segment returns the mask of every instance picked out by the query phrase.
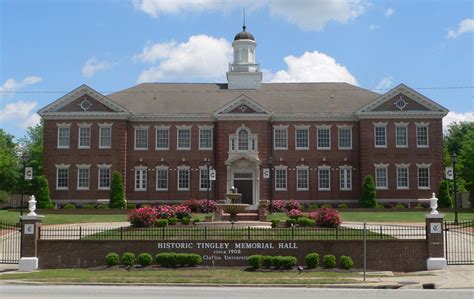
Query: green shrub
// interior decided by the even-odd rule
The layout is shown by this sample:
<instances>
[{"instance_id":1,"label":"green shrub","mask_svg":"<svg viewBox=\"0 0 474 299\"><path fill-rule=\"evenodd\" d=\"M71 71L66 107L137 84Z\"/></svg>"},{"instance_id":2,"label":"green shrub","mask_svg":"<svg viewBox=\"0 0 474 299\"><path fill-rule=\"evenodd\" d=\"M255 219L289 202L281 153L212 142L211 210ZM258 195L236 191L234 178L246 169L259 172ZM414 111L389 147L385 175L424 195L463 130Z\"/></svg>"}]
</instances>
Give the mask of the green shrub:
<instances>
[{"instance_id":1,"label":"green shrub","mask_svg":"<svg viewBox=\"0 0 474 299\"><path fill-rule=\"evenodd\" d=\"M347 269L347 270L352 268L353 266L353 261L349 256L343 255L340 258L340 268L343 269Z\"/></svg>"},{"instance_id":2,"label":"green shrub","mask_svg":"<svg viewBox=\"0 0 474 299\"><path fill-rule=\"evenodd\" d=\"M106 209L109 207L105 204L103 203L99 203L101 204L98 204L96 208L99 209Z\"/></svg>"},{"instance_id":3,"label":"green shrub","mask_svg":"<svg viewBox=\"0 0 474 299\"><path fill-rule=\"evenodd\" d=\"M398 203L395 207L395 208L400 209L404 209L405 207L406 206L402 203Z\"/></svg>"},{"instance_id":4,"label":"green shrub","mask_svg":"<svg viewBox=\"0 0 474 299\"><path fill-rule=\"evenodd\" d=\"M323 208L332 208L332 205L330 204L324 204L320 207Z\"/></svg>"},{"instance_id":5,"label":"green shrub","mask_svg":"<svg viewBox=\"0 0 474 299\"><path fill-rule=\"evenodd\" d=\"M151 265L153 262L153 257L148 253L140 253L138 257L138 262L141 266L145 267Z\"/></svg>"},{"instance_id":6,"label":"green shrub","mask_svg":"<svg viewBox=\"0 0 474 299\"><path fill-rule=\"evenodd\" d=\"M439 188L438 197L438 206L441 208L449 208L453 207L453 202L449 189L449 182L446 180L442 180Z\"/></svg>"},{"instance_id":7,"label":"green shrub","mask_svg":"<svg viewBox=\"0 0 474 299\"><path fill-rule=\"evenodd\" d=\"M124 182L122 174L118 171L114 171L112 175L112 179L109 197L110 198L109 205L110 208L125 208L125 203Z\"/></svg>"},{"instance_id":8,"label":"green shrub","mask_svg":"<svg viewBox=\"0 0 474 299\"><path fill-rule=\"evenodd\" d=\"M296 219L287 219L286 221L286 225L287 227L291 227L295 225L296 225L297 221Z\"/></svg>"},{"instance_id":9,"label":"green shrub","mask_svg":"<svg viewBox=\"0 0 474 299\"><path fill-rule=\"evenodd\" d=\"M266 256L262 256L261 260L261 264L263 268L271 268L273 265L273 258L274 257L270 256L264 255Z\"/></svg>"},{"instance_id":10,"label":"green shrub","mask_svg":"<svg viewBox=\"0 0 474 299\"><path fill-rule=\"evenodd\" d=\"M116 253L110 253L106 255L106 262L107 266L114 266L119 264L120 260L120 258L118 254Z\"/></svg>"},{"instance_id":11,"label":"green shrub","mask_svg":"<svg viewBox=\"0 0 474 299\"><path fill-rule=\"evenodd\" d=\"M64 206L64 209L75 209L76 208L75 204L71 203L67 204Z\"/></svg>"},{"instance_id":12,"label":"green shrub","mask_svg":"<svg viewBox=\"0 0 474 299\"><path fill-rule=\"evenodd\" d=\"M37 202L37 208L42 209L50 209L54 208L54 205L51 200L48 181L44 175L43 175L36 177L37 190L34 194Z\"/></svg>"},{"instance_id":13,"label":"green shrub","mask_svg":"<svg viewBox=\"0 0 474 299\"><path fill-rule=\"evenodd\" d=\"M279 269L282 268L283 263L282 262L282 256L273 256L272 259L272 264L275 269Z\"/></svg>"},{"instance_id":14,"label":"green shrub","mask_svg":"<svg viewBox=\"0 0 474 299\"><path fill-rule=\"evenodd\" d=\"M310 219L306 217L302 217L297 220L297 224L302 227L311 227L315 226L316 223L315 220Z\"/></svg>"},{"instance_id":15,"label":"green shrub","mask_svg":"<svg viewBox=\"0 0 474 299\"><path fill-rule=\"evenodd\" d=\"M423 209L423 206L421 204L418 204L412 208L419 209Z\"/></svg>"},{"instance_id":16,"label":"green shrub","mask_svg":"<svg viewBox=\"0 0 474 299\"><path fill-rule=\"evenodd\" d=\"M175 253L169 252L171 253L160 253L156 255L155 259L155 263L161 266L166 267L175 267L177 264L176 257L176 253Z\"/></svg>"},{"instance_id":17,"label":"green shrub","mask_svg":"<svg viewBox=\"0 0 474 299\"><path fill-rule=\"evenodd\" d=\"M336 264L336 257L333 255L325 255L323 258L323 264L324 268L329 269L335 268Z\"/></svg>"},{"instance_id":18,"label":"green shrub","mask_svg":"<svg viewBox=\"0 0 474 299\"><path fill-rule=\"evenodd\" d=\"M157 219L155 223L155 226L158 227L164 227L168 226L169 222L168 219Z\"/></svg>"},{"instance_id":19,"label":"green shrub","mask_svg":"<svg viewBox=\"0 0 474 299\"><path fill-rule=\"evenodd\" d=\"M338 207L340 209L346 209L350 207L346 204L339 204Z\"/></svg>"},{"instance_id":20,"label":"green shrub","mask_svg":"<svg viewBox=\"0 0 474 299\"><path fill-rule=\"evenodd\" d=\"M276 270L277 269L290 269L294 266L295 266L297 261L296 257L290 256L273 256L272 259L272 263Z\"/></svg>"},{"instance_id":21,"label":"green shrub","mask_svg":"<svg viewBox=\"0 0 474 299\"><path fill-rule=\"evenodd\" d=\"M137 208L137 205L134 203L128 203L127 205L127 209L128 209L132 210Z\"/></svg>"},{"instance_id":22,"label":"green shrub","mask_svg":"<svg viewBox=\"0 0 474 299\"><path fill-rule=\"evenodd\" d=\"M200 222L200 219L196 218L195 217L192 221L192 222L194 225Z\"/></svg>"},{"instance_id":23,"label":"green shrub","mask_svg":"<svg viewBox=\"0 0 474 299\"><path fill-rule=\"evenodd\" d=\"M319 207L319 205L314 203L312 203L308 205L308 210L317 210Z\"/></svg>"},{"instance_id":24,"label":"green shrub","mask_svg":"<svg viewBox=\"0 0 474 299\"><path fill-rule=\"evenodd\" d=\"M306 255L306 264L308 268L317 268L319 265L319 254L317 253L308 253L310 254Z\"/></svg>"},{"instance_id":25,"label":"green shrub","mask_svg":"<svg viewBox=\"0 0 474 299\"><path fill-rule=\"evenodd\" d=\"M133 266L135 263L136 259L135 254L130 252L127 252L123 254L121 258L121 263L126 266Z\"/></svg>"},{"instance_id":26,"label":"green shrub","mask_svg":"<svg viewBox=\"0 0 474 299\"><path fill-rule=\"evenodd\" d=\"M178 221L178 219L176 218L170 218L169 220L168 218L169 225L176 225L176 224Z\"/></svg>"},{"instance_id":27,"label":"green shrub","mask_svg":"<svg viewBox=\"0 0 474 299\"><path fill-rule=\"evenodd\" d=\"M183 225L189 225L190 223L190 218L189 217L185 217L181 220Z\"/></svg>"},{"instance_id":28,"label":"green shrub","mask_svg":"<svg viewBox=\"0 0 474 299\"><path fill-rule=\"evenodd\" d=\"M200 255L196 254L174 253L161 253L157 254L155 260L156 264L160 265L164 267L173 267L182 266L180 267L189 266L195 266L202 263L202 258Z\"/></svg>"},{"instance_id":29,"label":"green shrub","mask_svg":"<svg viewBox=\"0 0 474 299\"><path fill-rule=\"evenodd\" d=\"M197 254L188 254L188 266L196 266L202 263L203 260L201 256Z\"/></svg>"},{"instance_id":30,"label":"green shrub","mask_svg":"<svg viewBox=\"0 0 474 299\"><path fill-rule=\"evenodd\" d=\"M0 204L4 204L8 203L9 199L10 199L10 195L9 192L2 190L0 190Z\"/></svg>"},{"instance_id":31,"label":"green shrub","mask_svg":"<svg viewBox=\"0 0 474 299\"><path fill-rule=\"evenodd\" d=\"M278 219L274 219L272 220L271 221L272 224L271 225L272 228L275 228L279 226L280 220Z\"/></svg>"},{"instance_id":32,"label":"green shrub","mask_svg":"<svg viewBox=\"0 0 474 299\"><path fill-rule=\"evenodd\" d=\"M94 209L94 205L92 204L84 204L83 207L85 209Z\"/></svg>"},{"instance_id":33,"label":"green shrub","mask_svg":"<svg viewBox=\"0 0 474 299\"><path fill-rule=\"evenodd\" d=\"M248 260L249 265L254 269L256 269L260 268L261 263L262 259L262 256L260 255L253 255L249 257Z\"/></svg>"},{"instance_id":34,"label":"green shrub","mask_svg":"<svg viewBox=\"0 0 474 299\"><path fill-rule=\"evenodd\" d=\"M375 208L380 209L384 209L385 207L383 204L377 203L375 207Z\"/></svg>"},{"instance_id":35,"label":"green shrub","mask_svg":"<svg viewBox=\"0 0 474 299\"><path fill-rule=\"evenodd\" d=\"M376 207L376 189L373 177L369 175L365 177L364 182L362 187L362 191L360 199L360 206L363 208L372 208Z\"/></svg>"}]
</instances>

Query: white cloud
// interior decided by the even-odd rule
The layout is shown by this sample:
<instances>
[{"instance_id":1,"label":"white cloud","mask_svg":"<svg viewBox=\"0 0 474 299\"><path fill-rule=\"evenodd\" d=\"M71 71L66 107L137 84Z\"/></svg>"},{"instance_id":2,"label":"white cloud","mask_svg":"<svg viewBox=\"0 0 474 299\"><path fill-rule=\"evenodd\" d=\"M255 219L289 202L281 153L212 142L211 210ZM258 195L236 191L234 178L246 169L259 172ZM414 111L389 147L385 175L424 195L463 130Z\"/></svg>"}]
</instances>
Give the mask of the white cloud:
<instances>
[{"instance_id":1,"label":"white cloud","mask_svg":"<svg viewBox=\"0 0 474 299\"><path fill-rule=\"evenodd\" d=\"M474 19L464 19L458 24L458 28L455 30L449 30L448 33L447 37L450 39L452 39L456 38L465 33L472 32L474 32Z\"/></svg>"},{"instance_id":2,"label":"white cloud","mask_svg":"<svg viewBox=\"0 0 474 299\"><path fill-rule=\"evenodd\" d=\"M386 89L390 88L393 84L393 78L394 77L390 76L382 79L377 85L375 89Z\"/></svg>"},{"instance_id":3,"label":"white cloud","mask_svg":"<svg viewBox=\"0 0 474 299\"><path fill-rule=\"evenodd\" d=\"M100 61L95 57L90 57L86 62L82 69L82 75L85 77L92 77L99 71L108 69L114 65L110 62L106 61Z\"/></svg>"},{"instance_id":4,"label":"white cloud","mask_svg":"<svg viewBox=\"0 0 474 299\"><path fill-rule=\"evenodd\" d=\"M335 59L323 53L316 51L312 52L305 52L302 56L296 57L292 55L285 57L284 60L287 65L287 70L278 70L268 82L346 82L354 85L358 85L358 83L354 76L350 73L346 67L337 63Z\"/></svg>"},{"instance_id":5,"label":"white cloud","mask_svg":"<svg viewBox=\"0 0 474 299\"><path fill-rule=\"evenodd\" d=\"M37 76L30 76L26 77L22 80L18 82L13 78L7 79L0 87L0 92L14 92L19 90L29 85L32 85L38 83L42 81L42 78Z\"/></svg>"},{"instance_id":6,"label":"white cloud","mask_svg":"<svg viewBox=\"0 0 474 299\"><path fill-rule=\"evenodd\" d=\"M370 25L368 26L370 27L368 27L370 31L374 31L380 28L378 25L372 24Z\"/></svg>"},{"instance_id":7,"label":"white cloud","mask_svg":"<svg viewBox=\"0 0 474 299\"><path fill-rule=\"evenodd\" d=\"M395 12L395 10L394 9L390 7L391 8L387 8L384 12L384 15L387 17L391 17Z\"/></svg>"},{"instance_id":8,"label":"white cloud","mask_svg":"<svg viewBox=\"0 0 474 299\"><path fill-rule=\"evenodd\" d=\"M15 126L19 128L25 129L28 127L37 125L40 121L40 117L34 110L37 105L37 101L23 101L21 100L15 103L9 103L4 107L0 109L0 124Z\"/></svg>"},{"instance_id":9,"label":"white cloud","mask_svg":"<svg viewBox=\"0 0 474 299\"><path fill-rule=\"evenodd\" d=\"M135 56L135 60L147 62L157 62L159 63L142 72L138 78L138 82L146 82L196 79L197 78L212 81L223 81L230 61L233 53L232 45L222 37L218 39L207 35L196 35L190 37L188 41L183 43L177 44L174 42L160 43L146 46L143 50L141 54Z\"/></svg>"},{"instance_id":10,"label":"white cloud","mask_svg":"<svg viewBox=\"0 0 474 299\"><path fill-rule=\"evenodd\" d=\"M448 128L450 124L454 123L467 122L474 122L474 112L470 112L458 113L454 111L450 111L443 119L443 132L447 132L447 128Z\"/></svg>"},{"instance_id":11,"label":"white cloud","mask_svg":"<svg viewBox=\"0 0 474 299\"><path fill-rule=\"evenodd\" d=\"M176 14L186 12L217 11L226 11L236 8L246 8L250 10L261 8L268 9L271 15L281 17L303 29L308 30L323 30L327 23L331 21L335 21L341 23L346 23L354 19L363 14L367 5L365 0L335 0L329 1L301 0L297 1L291 0L239 0L233 1L211 0L182 0L178 1L164 0L133 0L133 4L135 8L146 13L151 16L156 18L161 14Z\"/></svg>"}]
</instances>

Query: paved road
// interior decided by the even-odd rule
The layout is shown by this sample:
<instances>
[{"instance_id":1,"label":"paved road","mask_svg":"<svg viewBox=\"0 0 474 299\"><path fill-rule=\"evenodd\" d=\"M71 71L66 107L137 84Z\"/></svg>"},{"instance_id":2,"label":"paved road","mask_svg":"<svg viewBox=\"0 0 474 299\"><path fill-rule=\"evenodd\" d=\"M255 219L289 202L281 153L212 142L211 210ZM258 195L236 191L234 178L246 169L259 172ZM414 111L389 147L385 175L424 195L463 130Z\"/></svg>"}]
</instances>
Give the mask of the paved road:
<instances>
[{"instance_id":1,"label":"paved road","mask_svg":"<svg viewBox=\"0 0 474 299\"><path fill-rule=\"evenodd\" d=\"M125 298L139 299L144 298L231 298L256 298L260 299L295 298L323 298L327 299L338 298L364 299L369 298L401 298L432 299L436 298L451 299L472 299L474 295L474 290L428 290L414 289L384 290L362 289L333 289L311 288L266 288L232 287L160 287L138 286L50 286L0 285L0 295L2 299L44 298L50 299L65 298L69 299L84 298L100 298L107 299L116 298L120 299Z\"/></svg>"}]
</instances>

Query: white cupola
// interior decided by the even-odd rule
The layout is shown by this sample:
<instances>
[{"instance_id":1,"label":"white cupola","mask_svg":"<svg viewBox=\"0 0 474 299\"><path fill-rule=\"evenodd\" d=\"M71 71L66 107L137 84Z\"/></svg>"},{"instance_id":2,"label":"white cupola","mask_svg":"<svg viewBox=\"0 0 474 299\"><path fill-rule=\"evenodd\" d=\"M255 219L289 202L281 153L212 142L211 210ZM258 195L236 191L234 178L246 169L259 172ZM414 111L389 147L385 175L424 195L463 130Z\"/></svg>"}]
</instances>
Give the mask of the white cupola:
<instances>
[{"instance_id":1,"label":"white cupola","mask_svg":"<svg viewBox=\"0 0 474 299\"><path fill-rule=\"evenodd\" d=\"M254 36L249 32L246 31L246 27L244 24L243 29L244 30L236 35L232 44L234 51L234 62L229 65L229 70L227 73L228 89L256 89L260 88L262 79L262 72L260 72L259 64L256 61L255 52L256 44Z\"/></svg>"}]
</instances>

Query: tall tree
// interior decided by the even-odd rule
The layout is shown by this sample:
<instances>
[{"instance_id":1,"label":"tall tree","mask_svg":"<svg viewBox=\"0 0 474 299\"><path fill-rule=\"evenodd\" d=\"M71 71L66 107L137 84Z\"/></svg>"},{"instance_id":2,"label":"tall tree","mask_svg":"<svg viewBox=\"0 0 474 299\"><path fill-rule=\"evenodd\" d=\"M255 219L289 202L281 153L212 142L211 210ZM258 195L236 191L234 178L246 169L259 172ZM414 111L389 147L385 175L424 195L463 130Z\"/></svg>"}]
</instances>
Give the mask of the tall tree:
<instances>
[{"instance_id":1,"label":"tall tree","mask_svg":"<svg viewBox=\"0 0 474 299\"><path fill-rule=\"evenodd\" d=\"M20 143L24 148L28 159L27 162L27 166L33 167L33 179L27 183L26 188L27 192L31 194L35 194L40 191L43 184L39 179L39 178L43 173L43 125L39 123L36 127L28 127L26 136L20 139Z\"/></svg>"},{"instance_id":2,"label":"tall tree","mask_svg":"<svg viewBox=\"0 0 474 299\"><path fill-rule=\"evenodd\" d=\"M8 134L2 129L0 129L0 189L10 193L15 191L18 189L18 185L20 174L20 168L19 161L17 153L17 147L14 141L14 137L12 135Z\"/></svg>"},{"instance_id":3,"label":"tall tree","mask_svg":"<svg viewBox=\"0 0 474 299\"><path fill-rule=\"evenodd\" d=\"M376 199L376 189L373 177L369 175L365 177L364 182L362 188L362 193L360 199L360 206L363 208L375 208L377 204Z\"/></svg>"},{"instance_id":4,"label":"tall tree","mask_svg":"<svg viewBox=\"0 0 474 299\"><path fill-rule=\"evenodd\" d=\"M123 177L119 171L114 171L112 175L112 178L110 194L109 208L125 208L125 198L123 181Z\"/></svg>"}]
</instances>

